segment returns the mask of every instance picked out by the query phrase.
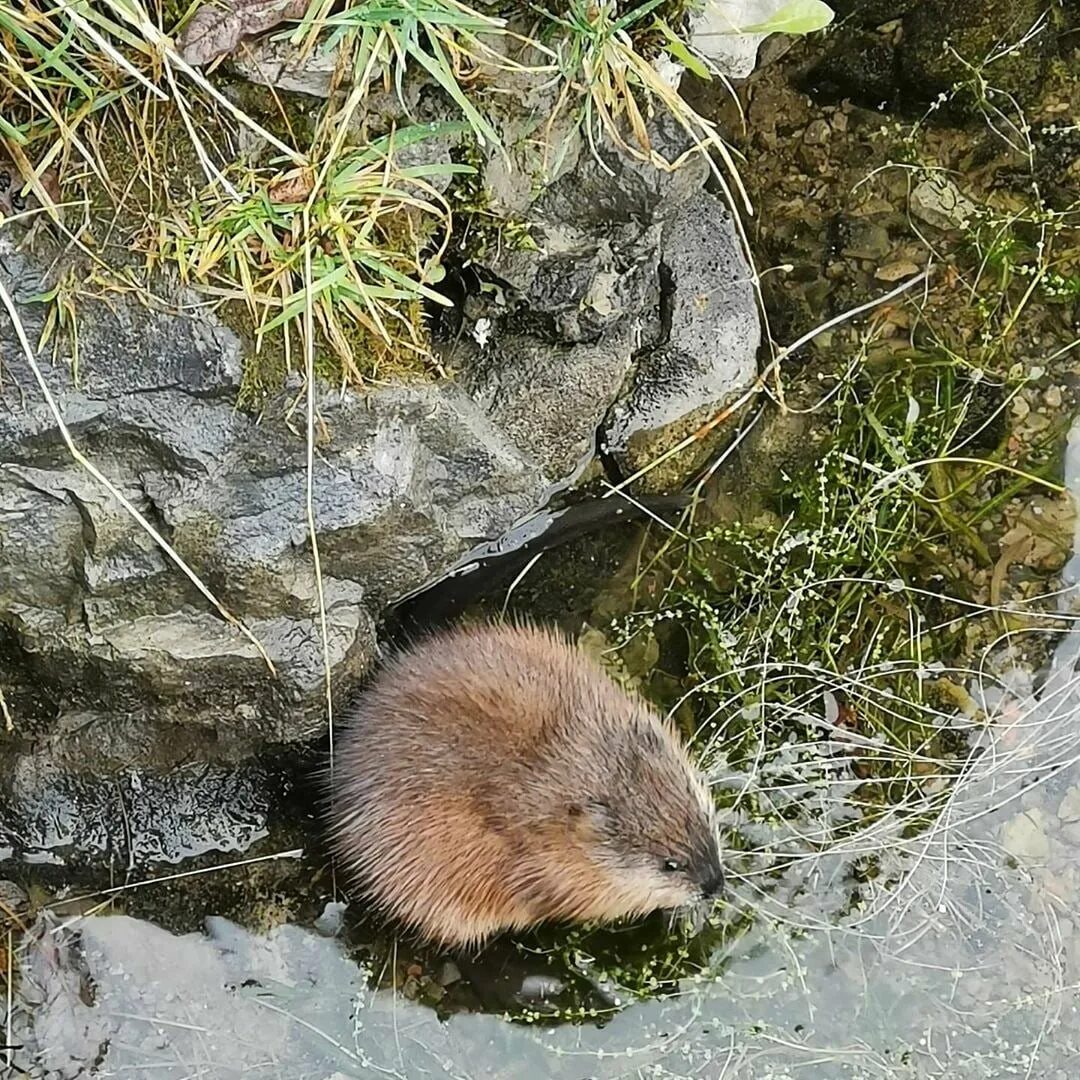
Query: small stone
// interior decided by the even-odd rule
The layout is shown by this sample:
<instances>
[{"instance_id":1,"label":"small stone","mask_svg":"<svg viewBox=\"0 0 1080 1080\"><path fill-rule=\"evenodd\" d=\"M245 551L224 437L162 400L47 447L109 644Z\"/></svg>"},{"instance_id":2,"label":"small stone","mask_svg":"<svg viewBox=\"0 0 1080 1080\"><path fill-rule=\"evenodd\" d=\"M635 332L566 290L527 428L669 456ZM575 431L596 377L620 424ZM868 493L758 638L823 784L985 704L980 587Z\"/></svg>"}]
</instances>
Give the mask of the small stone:
<instances>
[{"instance_id":1,"label":"small stone","mask_svg":"<svg viewBox=\"0 0 1080 1080\"><path fill-rule=\"evenodd\" d=\"M910 277L919 272L919 266L908 260L897 260L883 265L877 269L874 275L876 279L886 282L895 282Z\"/></svg>"},{"instance_id":2,"label":"small stone","mask_svg":"<svg viewBox=\"0 0 1080 1080\"><path fill-rule=\"evenodd\" d=\"M842 251L844 257L866 259L875 264L887 255L893 246L885 226L857 220L851 223L849 238Z\"/></svg>"},{"instance_id":3,"label":"small stone","mask_svg":"<svg viewBox=\"0 0 1080 1080\"><path fill-rule=\"evenodd\" d=\"M1063 399L1061 388L1056 386L1052 386L1043 393L1044 402L1048 407L1056 409L1061 407Z\"/></svg>"},{"instance_id":4,"label":"small stone","mask_svg":"<svg viewBox=\"0 0 1080 1080\"><path fill-rule=\"evenodd\" d=\"M328 902L313 924L316 932L325 937L335 937L340 933L343 926L345 912L347 908L346 904L339 902Z\"/></svg>"},{"instance_id":5,"label":"small stone","mask_svg":"<svg viewBox=\"0 0 1080 1080\"><path fill-rule=\"evenodd\" d=\"M444 988L461 981L462 977L461 971L453 961L447 960L442 965L437 981Z\"/></svg>"},{"instance_id":6,"label":"small stone","mask_svg":"<svg viewBox=\"0 0 1080 1080\"><path fill-rule=\"evenodd\" d=\"M1050 849L1049 841L1046 832L1046 814L1035 807L1013 817L1004 827L1002 833L1002 845L1007 852L1019 860L1040 862L1048 858Z\"/></svg>"},{"instance_id":7,"label":"small stone","mask_svg":"<svg viewBox=\"0 0 1080 1080\"><path fill-rule=\"evenodd\" d=\"M547 1000L561 993L564 988L563 982L555 976L540 974L529 974L522 981L519 997L526 1000L539 1001Z\"/></svg>"},{"instance_id":8,"label":"small stone","mask_svg":"<svg viewBox=\"0 0 1080 1080\"><path fill-rule=\"evenodd\" d=\"M0 915L5 913L12 914L17 914L25 909L28 904L28 894L15 882L5 879L0 881Z\"/></svg>"},{"instance_id":9,"label":"small stone","mask_svg":"<svg viewBox=\"0 0 1080 1080\"><path fill-rule=\"evenodd\" d=\"M828 122L823 119L817 119L810 123L807 127L803 136L803 141L809 145L823 145L828 142L831 134L831 130Z\"/></svg>"},{"instance_id":10,"label":"small stone","mask_svg":"<svg viewBox=\"0 0 1080 1080\"><path fill-rule=\"evenodd\" d=\"M1065 823L1080 822L1080 786L1073 786L1067 790L1058 808L1057 815Z\"/></svg>"},{"instance_id":11,"label":"small stone","mask_svg":"<svg viewBox=\"0 0 1080 1080\"><path fill-rule=\"evenodd\" d=\"M1030 412L1030 405L1024 396L1018 395L1013 401L1011 409L1014 417L1018 420L1024 420Z\"/></svg>"},{"instance_id":12,"label":"small stone","mask_svg":"<svg viewBox=\"0 0 1080 1080\"><path fill-rule=\"evenodd\" d=\"M913 190L910 197L911 210L914 215L935 228L947 230L967 227L976 209L974 203L960 192L955 183L937 174L920 182Z\"/></svg>"}]
</instances>

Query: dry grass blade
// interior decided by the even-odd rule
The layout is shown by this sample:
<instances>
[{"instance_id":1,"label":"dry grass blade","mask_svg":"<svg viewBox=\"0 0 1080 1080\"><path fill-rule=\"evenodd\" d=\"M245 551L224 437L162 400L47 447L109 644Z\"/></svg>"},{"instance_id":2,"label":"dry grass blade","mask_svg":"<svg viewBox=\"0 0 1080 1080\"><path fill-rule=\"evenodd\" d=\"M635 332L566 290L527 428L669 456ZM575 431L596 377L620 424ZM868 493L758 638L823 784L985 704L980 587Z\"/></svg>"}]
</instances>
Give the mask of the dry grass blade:
<instances>
[{"instance_id":1,"label":"dry grass blade","mask_svg":"<svg viewBox=\"0 0 1080 1080\"><path fill-rule=\"evenodd\" d=\"M7 930L6 957L6 1009L5 1036L7 1068L12 1069L14 1048L12 1042L14 983L13 956L14 950L12 929L8 926Z\"/></svg>"},{"instance_id":2,"label":"dry grass blade","mask_svg":"<svg viewBox=\"0 0 1080 1080\"><path fill-rule=\"evenodd\" d=\"M314 472L316 393L311 254L309 247L305 252L304 277L305 300L303 345L306 398L306 466L305 509L309 538L311 546L318 607L329 743L329 769L331 784L334 778L335 753L332 672L324 586L314 507ZM304 207L305 230L310 228L309 207ZM332 868L333 892L337 895L336 868Z\"/></svg>"},{"instance_id":3,"label":"dry grass blade","mask_svg":"<svg viewBox=\"0 0 1080 1080\"><path fill-rule=\"evenodd\" d=\"M5 732L9 734L13 733L15 729L14 719L11 713L5 697L3 691L2 687L0 687L0 716L3 719Z\"/></svg>"},{"instance_id":4,"label":"dry grass blade","mask_svg":"<svg viewBox=\"0 0 1080 1080\"><path fill-rule=\"evenodd\" d=\"M725 187L729 182L746 214L753 211L732 152L711 122L695 111L637 48L632 31L648 24L660 0L649 0L620 17L615 0L574 0L565 16L544 13L559 29L562 37L558 50L560 71L568 92L561 95L552 120L568 105L577 108L587 141L598 159L597 136L602 134L627 154L666 172L678 169L692 153L704 154L719 176L719 170L711 158L715 152L726 170ZM652 147L644 119L658 107L677 121L693 143L689 151L670 161Z\"/></svg>"},{"instance_id":5,"label":"dry grass blade","mask_svg":"<svg viewBox=\"0 0 1080 1080\"><path fill-rule=\"evenodd\" d=\"M305 164L304 159L297 151L255 121L251 116L213 86L209 80L180 56L171 40L156 25L138 0L105 0L108 9L115 13L121 22L133 27L152 48L165 65L182 73L192 84L205 93L236 120L296 164Z\"/></svg>"}]
</instances>

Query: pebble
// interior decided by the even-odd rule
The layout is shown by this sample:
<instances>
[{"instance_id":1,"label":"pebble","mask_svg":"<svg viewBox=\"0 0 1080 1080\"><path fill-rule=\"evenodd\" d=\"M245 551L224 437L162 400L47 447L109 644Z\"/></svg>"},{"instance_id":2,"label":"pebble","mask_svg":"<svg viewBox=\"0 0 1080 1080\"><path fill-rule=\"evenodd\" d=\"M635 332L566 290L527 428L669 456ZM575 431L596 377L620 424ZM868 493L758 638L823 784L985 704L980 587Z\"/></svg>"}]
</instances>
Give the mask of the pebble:
<instances>
[{"instance_id":1,"label":"pebble","mask_svg":"<svg viewBox=\"0 0 1080 1080\"><path fill-rule=\"evenodd\" d=\"M1043 394L1044 401L1047 406L1055 409L1061 407L1063 400L1061 387L1051 386Z\"/></svg>"},{"instance_id":2,"label":"pebble","mask_svg":"<svg viewBox=\"0 0 1080 1080\"><path fill-rule=\"evenodd\" d=\"M911 192L910 203L912 214L928 224L940 229L966 228L975 211L975 207L971 200L964 196L952 181L939 175L935 175L920 182Z\"/></svg>"},{"instance_id":3,"label":"pebble","mask_svg":"<svg viewBox=\"0 0 1080 1080\"><path fill-rule=\"evenodd\" d=\"M888 282L894 282L914 275L919 272L919 265L909 260L898 260L881 265L876 271L874 275L877 280Z\"/></svg>"},{"instance_id":4,"label":"pebble","mask_svg":"<svg viewBox=\"0 0 1080 1080\"><path fill-rule=\"evenodd\" d=\"M459 982L462 978L461 971L453 961L448 960L443 963L437 979L438 984L444 988Z\"/></svg>"},{"instance_id":5,"label":"pebble","mask_svg":"<svg viewBox=\"0 0 1080 1080\"><path fill-rule=\"evenodd\" d=\"M1066 792L1057 810L1057 815L1065 823L1080 822L1080 786L1072 786Z\"/></svg>"},{"instance_id":6,"label":"pebble","mask_svg":"<svg viewBox=\"0 0 1080 1080\"><path fill-rule=\"evenodd\" d=\"M564 984L561 980L554 976L543 974L529 974L522 980L519 995L522 999L536 1001L543 1001L554 997L563 992Z\"/></svg>"},{"instance_id":7,"label":"pebble","mask_svg":"<svg viewBox=\"0 0 1080 1080\"><path fill-rule=\"evenodd\" d=\"M317 933L324 937L335 937L339 935L343 927L344 921L344 915L347 908L345 903L333 902L327 902L322 913L318 916L313 925Z\"/></svg>"},{"instance_id":8,"label":"pebble","mask_svg":"<svg viewBox=\"0 0 1080 1080\"><path fill-rule=\"evenodd\" d=\"M1042 861L1048 858L1050 850L1049 840L1046 834L1046 814L1035 807L1013 817L1003 828L1002 845L1008 853L1021 860Z\"/></svg>"}]
</instances>

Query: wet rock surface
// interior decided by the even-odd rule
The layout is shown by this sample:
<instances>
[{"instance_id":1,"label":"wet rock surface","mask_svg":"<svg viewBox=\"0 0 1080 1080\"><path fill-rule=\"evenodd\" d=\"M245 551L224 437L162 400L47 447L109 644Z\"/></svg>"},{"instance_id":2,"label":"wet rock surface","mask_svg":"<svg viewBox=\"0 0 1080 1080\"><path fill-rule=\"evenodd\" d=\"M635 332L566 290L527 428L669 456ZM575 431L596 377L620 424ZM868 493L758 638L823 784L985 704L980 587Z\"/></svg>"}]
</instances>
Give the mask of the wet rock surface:
<instances>
[{"instance_id":1,"label":"wet rock surface","mask_svg":"<svg viewBox=\"0 0 1080 1080\"><path fill-rule=\"evenodd\" d=\"M639 351L629 388L611 410L604 437L607 449L615 454L626 473L638 471L715 414L722 405L752 382L756 373L760 330L752 285L732 216L719 200L700 191L685 201L664 223L660 251L662 281L666 284L663 333L659 345ZM663 491L699 464L712 449L707 441L653 472L645 486Z\"/></svg>"},{"instance_id":2,"label":"wet rock surface","mask_svg":"<svg viewBox=\"0 0 1080 1080\"><path fill-rule=\"evenodd\" d=\"M65 770L46 752L19 757L8 785L10 796L0 799L0 849L19 859L69 865L98 862L106 858L116 867L139 867L156 863L175 864L213 852L243 852L268 834L270 814L290 784L288 775L258 762L182 765L167 773L130 769L111 778L79 776Z\"/></svg>"}]
</instances>

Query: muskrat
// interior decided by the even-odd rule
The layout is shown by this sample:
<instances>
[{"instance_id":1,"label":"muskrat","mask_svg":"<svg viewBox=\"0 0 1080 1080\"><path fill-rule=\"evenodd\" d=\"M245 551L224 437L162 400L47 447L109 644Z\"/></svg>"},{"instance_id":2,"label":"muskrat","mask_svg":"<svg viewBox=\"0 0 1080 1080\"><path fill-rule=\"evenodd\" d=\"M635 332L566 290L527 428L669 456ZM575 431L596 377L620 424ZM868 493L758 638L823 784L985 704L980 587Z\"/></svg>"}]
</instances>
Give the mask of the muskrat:
<instances>
[{"instance_id":1,"label":"muskrat","mask_svg":"<svg viewBox=\"0 0 1080 1080\"><path fill-rule=\"evenodd\" d=\"M330 843L338 858L378 910L431 942L451 948L477 947L501 931L520 930L548 921L607 921L693 905L720 895L723 881L713 803L703 779L670 724L618 686L591 659L551 631L526 625L486 625L444 631L399 654L381 670L339 732L329 810Z\"/></svg>"}]
</instances>

